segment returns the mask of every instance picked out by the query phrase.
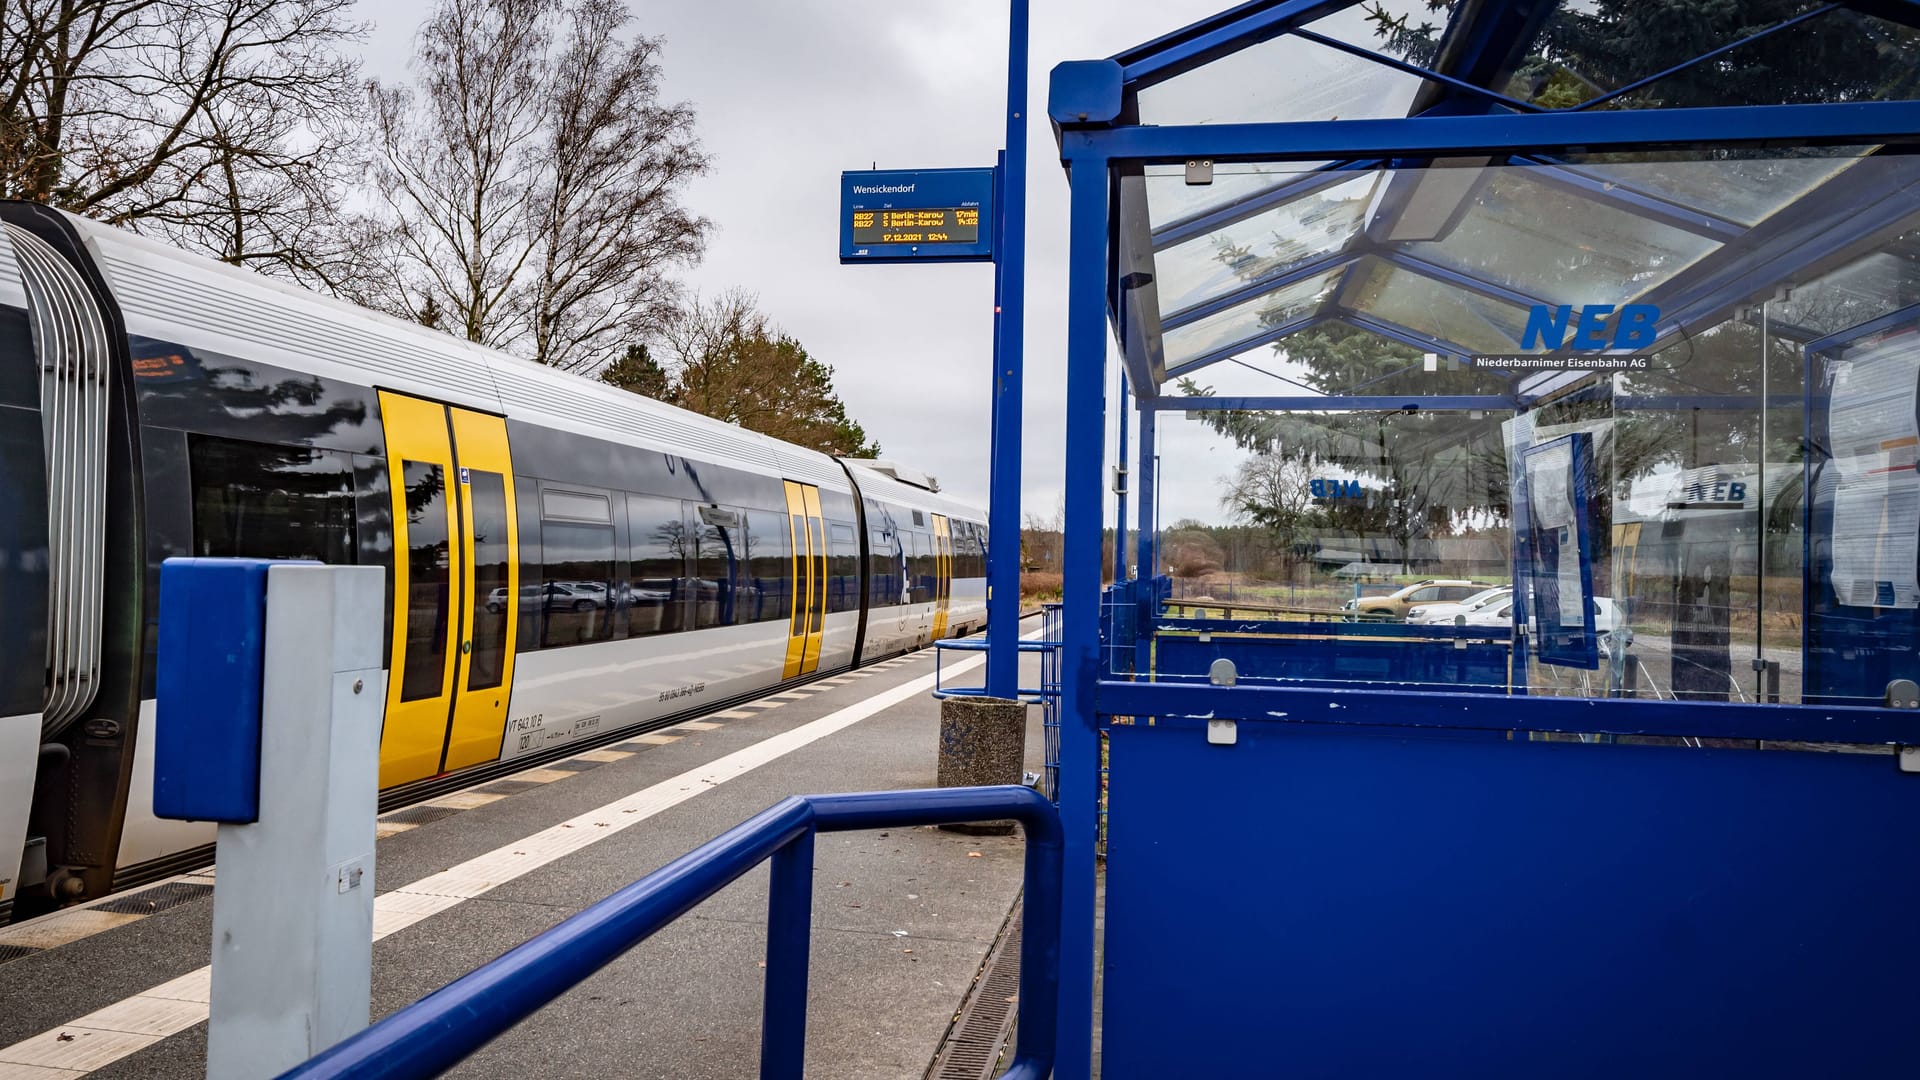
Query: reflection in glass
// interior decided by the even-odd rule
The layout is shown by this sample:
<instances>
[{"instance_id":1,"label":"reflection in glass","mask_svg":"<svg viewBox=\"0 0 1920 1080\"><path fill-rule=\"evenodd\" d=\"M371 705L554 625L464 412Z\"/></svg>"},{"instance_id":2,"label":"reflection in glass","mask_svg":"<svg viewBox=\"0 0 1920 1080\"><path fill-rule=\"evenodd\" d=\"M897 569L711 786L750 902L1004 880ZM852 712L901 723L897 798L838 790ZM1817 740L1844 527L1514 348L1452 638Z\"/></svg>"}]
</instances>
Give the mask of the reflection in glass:
<instances>
[{"instance_id":1,"label":"reflection in glass","mask_svg":"<svg viewBox=\"0 0 1920 1080\"><path fill-rule=\"evenodd\" d=\"M630 546L630 577L627 590L628 636L639 636L684 629L684 584L691 547L683 506L678 500L629 495L627 500Z\"/></svg>"},{"instance_id":2,"label":"reflection in glass","mask_svg":"<svg viewBox=\"0 0 1920 1080\"><path fill-rule=\"evenodd\" d=\"M1225 293L1268 274L1344 248L1358 231L1379 173L1363 173L1330 189L1304 194L1284 204L1234 222L1212 232L1158 250L1154 256L1155 276L1161 310L1171 312Z\"/></svg>"},{"instance_id":3,"label":"reflection in glass","mask_svg":"<svg viewBox=\"0 0 1920 1080\"><path fill-rule=\"evenodd\" d=\"M695 628L730 625L736 622L735 577L746 577L745 562L746 555L742 548L745 532L737 526L724 526L698 521L697 526L695 558L696 566L694 589Z\"/></svg>"},{"instance_id":4,"label":"reflection in glass","mask_svg":"<svg viewBox=\"0 0 1920 1080\"><path fill-rule=\"evenodd\" d=\"M509 583L509 539L512 526L507 514L504 477L499 473L470 469L467 491L473 523L473 593L467 690L479 690L501 686L505 668L507 631L511 593Z\"/></svg>"},{"instance_id":5,"label":"reflection in glass","mask_svg":"<svg viewBox=\"0 0 1920 1080\"><path fill-rule=\"evenodd\" d=\"M254 443L194 434L188 436L189 473L193 492L193 554L200 556L307 559L333 564L352 564L355 560L353 462L350 455L334 451Z\"/></svg>"},{"instance_id":6,"label":"reflection in glass","mask_svg":"<svg viewBox=\"0 0 1920 1080\"><path fill-rule=\"evenodd\" d=\"M609 526L547 521L542 523L543 565L544 578L537 601L543 609L544 643L551 648L610 639L613 627L614 605L613 571L614 553L614 530Z\"/></svg>"},{"instance_id":7,"label":"reflection in glass","mask_svg":"<svg viewBox=\"0 0 1920 1080\"><path fill-rule=\"evenodd\" d=\"M1485 170L1457 224L1441 231L1438 239L1408 244L1407 253L1550 302L1577 305L1623 303L1678 272L1718 246L1715 241L1585 197L1528 175L1523 169ZM1398 174L1396 185L1419 174Z\"/></svg>"},{"instance_id":8,"label":"reflection in glass","mask_svg":"<svg viewBox=\"0 0 1920 1080\"><path fill-rule=\"evenodd\" d=\"M450 512L442 465L403 460L408 559L407 624L400 700L404 702L436 697L443 693L449 613L449 565Z\"/></svg>"},{"instance_id":9,"label":"reflection in glass","mask_svg":"<svg viewBox=\"0 0 1920 1080\"><path fill-rule=\"evenodd\" d=\"M790 618L792 608L793 566L790 532L787 515L781 512L749 511L747 517L750 593L742 598L743 621L770 621Z\"/></svg>"},{"instance_id":10,"label":"reflection in glass","mask_svg":"<svg viewBox=\"0 0 1920 1080\"><path fill-rule=\"evenodd\" d=\"M1343 306L1437 338L1476 353L1496 354L1516 351L1525 325L1526 313L1522 308L1371 258L1355 270L1360 287L1349 290Z\"/></svg>"},{"instance_id":11,"label":"reflection in glass","mask_svg":"<svg viewBox=\"0 0 1920 1080\"><path fill-rule=\"evenodd\" d=\"M1330 292L1339 275L1336 271L1287 285L1221 311L1165 332L1163 336L1166 363L1170 368L1237 343L1258 337L1263 333L1312 313Z\"/></svg>"},{"instance_id":12,"label":"reflection in glass","mask_svg":"<svg viewBox=\"0 0 1920 1080\"><path fill-rule=\"evenodd\" d=\"M1283 36L1260 42L1158 84L1137 91L1139 123L1153 125L1301 121L1397 117L1406 115L1424 79L1390 68L1358 61L1348 54L1307 40ZM1360 4L1341 13L1343 19L1363 18Z\"/></svg>"}]
</instances>

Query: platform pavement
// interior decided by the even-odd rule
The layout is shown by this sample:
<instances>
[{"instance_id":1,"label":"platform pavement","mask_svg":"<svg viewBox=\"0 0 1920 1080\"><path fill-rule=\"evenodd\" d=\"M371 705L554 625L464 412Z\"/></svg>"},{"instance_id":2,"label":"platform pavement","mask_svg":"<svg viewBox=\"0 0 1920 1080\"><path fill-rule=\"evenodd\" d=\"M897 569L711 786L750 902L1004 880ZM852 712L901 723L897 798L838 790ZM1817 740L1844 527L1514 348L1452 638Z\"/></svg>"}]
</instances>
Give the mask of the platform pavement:
<instances>
[{"instance_id":1,"label":"platform pavement","mask_svg":"<svg viewBox=\"0 0 1920 1080\"><path fill-rule=\"evenodd\" d=\"M934 776L938 703L924 692L717 784L697 773L730 755L836 715L886 691L931 679L933 653L929 649L870 672L730 711L583 757L584 771L549 764L543 777L506 798L437 798L439 805L483 803L384 837L377 848L377 890L384 894L472 860L516 854L515 843L645 790L666 791L686 800L395 932L374 943L373 1012L376 1018L411 1002L790 794L930 786ZM807 1072L820 1078L916 1078L923 1075L1020 890L1022 841L910 829L820 836L816 852ZM471 1077L512 1075L734 1078L757 1074L768 874L763 865L490 1045L449 1075ZM177 1032L121 1057L117 1031L86 1032L74 1022L91 1013L126 1018L125 1000L207 964L212 901L204 898L0 965L0 1079L197 1077L203 1074L206 1024L158 1017L149 1030ZM1028 769L1039 771L1042 741L1038 708L1029 717ZM167 1013L169 1000L140 999Z\"/></svg>"}]
</instances>

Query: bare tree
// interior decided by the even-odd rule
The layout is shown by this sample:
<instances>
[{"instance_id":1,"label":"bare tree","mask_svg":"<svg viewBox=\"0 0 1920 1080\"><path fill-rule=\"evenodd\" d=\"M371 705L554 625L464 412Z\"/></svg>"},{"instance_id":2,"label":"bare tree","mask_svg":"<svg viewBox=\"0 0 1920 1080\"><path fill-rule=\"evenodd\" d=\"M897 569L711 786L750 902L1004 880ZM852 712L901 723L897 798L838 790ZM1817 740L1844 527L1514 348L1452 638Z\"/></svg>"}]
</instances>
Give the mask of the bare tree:
<instances>
[{"instance_id":1,"label":"bare tree","mask_svg":"<svg viewBox=\"0 0 1920 1080\"><path fill-rule=\"evenodd\" d=\"M613 0L441 0L417 40L412 87L370 86L370 97L380 159L375 170L386 243L373 243L381 269L366 281L365 301L425 321L432 312L442 328L473 341L517 350L556 367L588 371L605 365L655 328L675 297L668 271L697 259L710 225L679 206L684 184L707 169L688 106L659 103L658 39L619 37L630 16Z\"/></svg>"},{"instance_id":2,"label":"bare tree","mask_svg":"<svg viewBox=\"0 0 1920 1080\"><path fill-rule=\"evenodd\" d=\"M540 270L526 296L534 359L568 370L599 369L625 348L627 341L662 327L676 297L673 283L661 269L697 260L708 225L678 204L679 189L708 167L694 134L694 115L689 105L659 103L659 39L640 37L623 44L615 34L630 19L619 0L583 0L572 12L568 36L557 62L550 172L538 193L537 237L543 254Z\"/></svg>"},{"instance_id":3,"label":"bare tree","mask_svg":"<svg viewBox=\"0 0 1920 1080\"><path fill-rule=\"evenodd\" d=\"M9 197L41 201L118 225L157 232L231 262L323 276L320 237L340 204L339 189L352 168L352 141L341 134L357 107L355 62L342 51L363 29L347 18L353 0L15 0L0 5L0 191Z\"/></svg>"}]
</instances>

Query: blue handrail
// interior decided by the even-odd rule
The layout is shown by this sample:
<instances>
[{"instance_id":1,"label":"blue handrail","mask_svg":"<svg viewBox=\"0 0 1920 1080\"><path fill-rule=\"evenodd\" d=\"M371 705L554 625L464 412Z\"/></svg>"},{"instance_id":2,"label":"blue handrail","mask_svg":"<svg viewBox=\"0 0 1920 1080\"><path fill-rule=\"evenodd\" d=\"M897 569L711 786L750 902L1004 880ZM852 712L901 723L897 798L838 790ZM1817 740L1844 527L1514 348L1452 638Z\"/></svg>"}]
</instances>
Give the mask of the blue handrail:
<instances>
[{"instance_id":1,"label":"blue handrail","mask_svg":"<svg viewBox=\"0 0 1920 1080\"><path fill-rule=\"evenodd\" d=\"M281 1080L353 1077L357 1080L395 1080L436 1077L765 860L772 859L761 1080L799 1080L803 1070L814 833L1006 819L1018 819L1025 830L1025 881L1016 1058L1002 1079L1043 1080L1053 1069L1059 984L1062 838L1058 812L1046 798L1028 787L994 786L788 797L740 825L282 1075Z\"/></svg>"}]
</instances>

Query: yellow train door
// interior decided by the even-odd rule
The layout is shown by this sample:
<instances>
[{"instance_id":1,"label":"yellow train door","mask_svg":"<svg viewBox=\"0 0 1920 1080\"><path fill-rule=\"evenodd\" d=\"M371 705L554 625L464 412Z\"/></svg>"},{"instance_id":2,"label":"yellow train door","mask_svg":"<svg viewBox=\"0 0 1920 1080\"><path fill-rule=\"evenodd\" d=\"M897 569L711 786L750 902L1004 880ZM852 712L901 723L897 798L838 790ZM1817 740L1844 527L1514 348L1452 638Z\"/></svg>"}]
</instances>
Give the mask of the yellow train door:
<instances>
[{"instance_id":1,"label":"yellow train door","mask_svg":"<svg viewBox=\"0 0 1920 1080\"><path fill-rule=\"evenodd\" d=\"M793 556L793 586L791 597L788 645L783 672L783 678L791 678L817 670L823 636L823 624L827 590L825 529L817 486L785 480L785 491Z\"/></svg>"},{"instance_id":2,"label":"yellow train door","mask_svg":"<svg viewBox=\"0 0 1920 1080\"><path fill-rule=\"evenodd\" d=\"M932 517L936 580L935 593L935 610L932 628L932 639L938 641L946 636L952 577L952 536L949 518L935 513Z\"/></svg>"},{"instance_id":3,"label":"yellow train door","mask_svg":"<svg viewBox=\"0 0 1920 1080\"><path fill-rule=\"evenodd\" d=\"M394 601L391 673L380 755L380 784L383 788L497 758L511 681L518 602L518 555L510 460L503 419L383 391L380 395L388 452L394 527Z\"/></svg>"}]
</instances>

